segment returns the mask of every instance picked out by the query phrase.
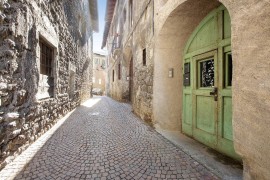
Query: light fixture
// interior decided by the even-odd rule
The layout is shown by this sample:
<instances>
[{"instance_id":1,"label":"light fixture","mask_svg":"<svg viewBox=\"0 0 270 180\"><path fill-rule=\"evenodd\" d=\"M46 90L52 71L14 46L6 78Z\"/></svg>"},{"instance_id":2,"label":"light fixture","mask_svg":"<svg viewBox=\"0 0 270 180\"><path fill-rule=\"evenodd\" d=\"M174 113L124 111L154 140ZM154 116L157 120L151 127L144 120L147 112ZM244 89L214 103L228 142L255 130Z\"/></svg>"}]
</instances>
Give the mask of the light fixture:
<instances>
[{"instance_id":1,"label":"light fixture","mask_svg":"<svg viewBox=\"0 0 270 180\"><path fill-rule=\"evenodd\" d=\"M173 78L174 74L174 69L173 68L169 68L169 75L168 73L169 78Z\"/></svg>"}]
</instances>

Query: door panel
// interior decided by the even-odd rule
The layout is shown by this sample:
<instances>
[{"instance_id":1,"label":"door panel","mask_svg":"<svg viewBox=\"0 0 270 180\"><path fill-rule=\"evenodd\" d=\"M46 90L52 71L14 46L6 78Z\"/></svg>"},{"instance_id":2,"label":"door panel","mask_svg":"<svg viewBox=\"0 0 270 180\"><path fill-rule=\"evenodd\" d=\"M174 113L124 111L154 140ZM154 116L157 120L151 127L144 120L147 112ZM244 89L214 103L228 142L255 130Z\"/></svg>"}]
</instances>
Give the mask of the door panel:
<instances>
[{"instance_id":1,"label":"door panel","mask_svg":"<svg viewBox=\"0 0 270 180\"><path fill-rule=\"evenodd\" d=\"M184 122L189 125L192 125L192 108L189 107L192 107L192 95L188 94L185 94L184 99L185 104L184 109L184 118L185 116Z\"/></svg>"},{"instance_id":2,"label":"door panel","mask_svg":"<svg viewBox=\"0 0 270 180\"><path fill-rule=\"evenodd\" d=\"M212 147L216 145L217 141L217 103L214 97L209 94L213 91L213 87L217 84L216 72L217 60L217 51L215 50L193 57L193 64L195 64L193 71L196 75L194 81L195 86L193 92L193 108L194 106L193 115L193 127L194 137L200 141Z\"/></svg>"},{"instance_id":3,"label":"door panel","mask_svg":"<svg viewBox=\"0 0 270 180\"><path fill-rule=\"evenodd\" d=\"M224 31L223 35L224 39L232 37L231 36L231 21L230 16L228 11L224 11L223 14L223 20L224 28L223 32Z\"/></svg>"},{"instance_id":4,"label":"door panel","mask_svg":"<svg viewBox=\"0 0 270 180\"><path fill-rule=\"evenodd\" d=\"M215 103L212 97L202 96L197 96L196 101L196 128L200 129L212 135L215 135L215 130L216 132L215 126L216 122L215 117L215 110L216 112Z\"/></svg>"},{"instance_id":5,"label":"door panel","mask_svg":"<svg viewBox=\"0 0 270 180\"><path fill-rule=\"evenodd\" d=\"M217 20L217 17L212 17L208 19L207 19L205 23L205 24L200 27L200 30L195 36L191 43L190 42L189 51L191 52L198 49L201 49L214 44L216 43L216 39L218 36Z\"/></svg>"},{"instance_id":6,"label":"door panel","mask_svg":"<svg viewBox=\"0 0 270 180\"><path fill-rule=\"evenodd\" d=\"M222 137L227 139L233 141L232 126L232 98L230 97L224 97L223 100L223 114L222 131Z\"/></svg>"}]
</instances>

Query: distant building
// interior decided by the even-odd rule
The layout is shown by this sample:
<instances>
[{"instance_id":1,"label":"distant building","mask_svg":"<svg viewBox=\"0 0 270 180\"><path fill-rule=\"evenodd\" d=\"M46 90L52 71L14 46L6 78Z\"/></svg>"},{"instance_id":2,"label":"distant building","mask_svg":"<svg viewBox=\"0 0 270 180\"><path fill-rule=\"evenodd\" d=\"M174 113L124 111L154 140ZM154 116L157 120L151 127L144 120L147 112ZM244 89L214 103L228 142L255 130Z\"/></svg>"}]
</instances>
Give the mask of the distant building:
<instances>
[{"instance_id":1,"label":"distant building","mask_svg":"<svg viewBox=\"0 0 270 180\"><path fill-rule=\"evenodd\" d=\"M93 76L92 81L93 85L93 89L100 89L102 92L103 95L105 91L105 87L106 69L106 56L98 53L94 53L93 58Z\"/></svg>"},{"instance_id":2,"label":"distant building","mask_svg":"<svg viewBox=\"0 0 270 180\"><path fill-rule=\"evenodd\" d=\"M270 121L270 53L269 49L270 39L270 5L269 0L256 1L252 0L237 1L233 0L121 0L108 0L103 46L107 45L108 53L108 95L119 101L131 101L134 112L144 120L152 123L155 127L173 131L179 131L226 155L244 162L244 179L270 179L270 141Z\"/></svg>"}]
</instances>

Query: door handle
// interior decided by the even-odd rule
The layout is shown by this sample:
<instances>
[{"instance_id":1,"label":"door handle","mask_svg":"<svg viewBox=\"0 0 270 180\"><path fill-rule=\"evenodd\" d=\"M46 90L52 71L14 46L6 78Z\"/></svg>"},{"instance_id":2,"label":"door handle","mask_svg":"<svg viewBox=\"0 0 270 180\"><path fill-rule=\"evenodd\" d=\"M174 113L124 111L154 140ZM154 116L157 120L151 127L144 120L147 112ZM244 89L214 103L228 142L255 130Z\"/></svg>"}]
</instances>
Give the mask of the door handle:
<instances>
[{"instance_id":1,"label":"door handle","mask_svg":"<svg viewBox=\"0 0 270 180\"><path fill-rule=\"evenodd\" d=\"M212 95L212 96L217 94L218 90L217 86L216 88L215 86L212 91L211 90L210 95Z\"/></svg>"},{"instance_id":2,"label":"door handle","mask_svg":"<svg viewBox=\"0 0 270 180\"><path fill-rule=\"evenodd\" d=\"M216 87L214 87L212 91L210 93L211 96L214 96L214 100L217 101L218 99L218 88Z\"/></svg>"}]
</instances>

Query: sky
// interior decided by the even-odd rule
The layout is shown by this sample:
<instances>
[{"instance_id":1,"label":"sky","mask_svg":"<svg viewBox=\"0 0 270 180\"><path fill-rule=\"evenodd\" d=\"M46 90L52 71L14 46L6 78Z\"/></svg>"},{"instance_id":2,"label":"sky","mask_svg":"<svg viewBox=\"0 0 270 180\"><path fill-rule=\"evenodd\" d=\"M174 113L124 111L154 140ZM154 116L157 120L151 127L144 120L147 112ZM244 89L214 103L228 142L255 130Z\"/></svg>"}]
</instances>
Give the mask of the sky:
<instances>
[{"instance_id":1,"label":"sky","mask_svg":"<svg viewBox=\"0 0 270 180\"><path fill-rule=\"evenodd\" d=\"M99 27L99 31L98 33L94 32L93 37L93 49L94 53L100 53L105 54L107 53L106 48L106 46L102 51L101 47L103 38L103 34L105 23L105 18L106 4L106 0L97 0L98 4Z\"/></svg>"}]
</instances>

